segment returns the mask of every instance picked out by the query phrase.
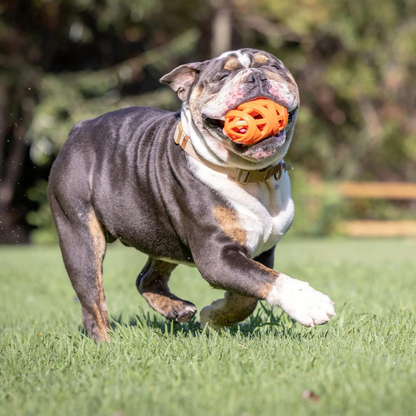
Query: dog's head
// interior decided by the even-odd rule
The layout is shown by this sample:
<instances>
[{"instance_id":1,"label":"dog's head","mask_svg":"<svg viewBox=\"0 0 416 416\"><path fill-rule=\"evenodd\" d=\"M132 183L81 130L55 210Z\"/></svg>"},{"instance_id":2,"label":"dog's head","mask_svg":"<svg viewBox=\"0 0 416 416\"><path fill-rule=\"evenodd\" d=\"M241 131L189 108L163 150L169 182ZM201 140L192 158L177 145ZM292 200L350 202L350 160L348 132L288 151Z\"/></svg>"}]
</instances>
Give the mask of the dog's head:
<instances>
[{"instance_id":1,"label":"dog's head","mask_svg":"<svg viewBox=\"0 0 416 416\"><path fill-rule=\"evenodd\" d=\"M236 51L226 52L217 58L203 62L187 64L180 66L161 78L161 82L167 84L175 91L183 102L183 111L191 120L199 134L198 140L202 140L210 153L215 155L219 160L233 164L246 166L254 164L258 167L267 166L281 159L287 153L293 134L299 106L299 91L293 77L281 61L274 56L266 52L253 49L243 49ZM250 146L235 143L223 132L224 118L228 111L234 109L240 104L260 97L268 99L286 107L289 114L289 121L285 129L275 136L270 136Z\"/></svg>"}]
</instances>

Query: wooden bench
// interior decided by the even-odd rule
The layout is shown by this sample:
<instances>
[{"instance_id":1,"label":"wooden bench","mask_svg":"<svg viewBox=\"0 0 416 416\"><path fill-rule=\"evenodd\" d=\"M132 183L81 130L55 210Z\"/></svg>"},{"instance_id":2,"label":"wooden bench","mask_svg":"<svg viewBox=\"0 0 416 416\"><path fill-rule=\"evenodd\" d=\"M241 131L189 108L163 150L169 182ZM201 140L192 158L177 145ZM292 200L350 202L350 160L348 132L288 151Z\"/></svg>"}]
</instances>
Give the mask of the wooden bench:
<instances>
[{"instance_id":1,"label":"wooden bench","mask_svg":"<svg viewBox=\"0 0 416 416\"><path fill-rule=\"evenodd\" d=\"M339 189L340 194L345 198L352 199L375 199L398 200L416 200L416 184L388 182L384 183L368 182L345 182L340 184ZM340 225L340 230L347 235L357 237L416 237L416 220L383 221L363 220L356 220L352 221L343 221Z\"/></svg>"}]
</instances>

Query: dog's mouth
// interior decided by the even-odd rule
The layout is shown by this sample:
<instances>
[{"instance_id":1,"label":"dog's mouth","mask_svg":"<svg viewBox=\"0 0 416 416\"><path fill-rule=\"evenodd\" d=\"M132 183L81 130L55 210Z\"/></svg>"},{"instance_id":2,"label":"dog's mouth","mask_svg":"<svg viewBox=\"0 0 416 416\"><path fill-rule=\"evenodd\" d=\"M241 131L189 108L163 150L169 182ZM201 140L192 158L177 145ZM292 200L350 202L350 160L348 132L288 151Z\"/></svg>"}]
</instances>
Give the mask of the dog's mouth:
<instances>
[{"instance_id":1,"label":"dog's mouth","mask_svg":"<svg viewBox=\"0 0 416 416\"><path fill-rule=\"evenodd\" d=\"M266 144L265 142L271 139L280 139L276 141L283 144L286 136L285 132L291 125L295 117L298 107L289 112L288 113L288 120L287 124L284 129L280 131L278 135L273 135L266 137L260 141L254 144L248 145L243 144L234 142L227 136L224 130L225 116L219 119L204 117L204 123L207 128L221 137L221 138L226 139L231 142L231 144L234 150L239 151L256 146ZM243 134L247 132L246 128L240 128L239 133Z\"/></svg>"}]
</instances>

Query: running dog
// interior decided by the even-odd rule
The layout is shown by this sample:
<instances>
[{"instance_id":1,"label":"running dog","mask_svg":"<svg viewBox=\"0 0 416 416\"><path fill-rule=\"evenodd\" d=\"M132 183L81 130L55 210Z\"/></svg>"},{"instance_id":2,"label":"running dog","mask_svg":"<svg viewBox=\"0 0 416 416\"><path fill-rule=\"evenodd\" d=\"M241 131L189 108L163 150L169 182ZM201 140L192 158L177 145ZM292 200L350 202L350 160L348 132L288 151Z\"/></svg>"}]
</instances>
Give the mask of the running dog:
<instances>
[{"instance_id":1,"label":"running dog","mask_svg":"<svg viewBox=\"0 0 416 416\"><path fill-rule=\"evenodd\" d=\"M283 160L291 143L299 107L299 91L293 77L281 61L267 52L251 49L242 49L225 53L215 59L180 66L161 78L161 82L170 86L183 102L181 111L176 113L149 108L134 107L107 113L95 119L82 121L73 128L51 170L48 193L66 270L82 306L82 320L89 336L98 342L109 341L109 325L106 299L103 285L102 266L107 244L117 240L148 255L148 261L136 280L136 286L151 307L168 319L178 322L186 322L196 314L195 305L174 295L168 288L169 277L178 264L196 266L202 276L212 287L225 290L225 297L201 310L201 324L216 328L231 326L245 319L254 311L258 300L265 300L272 306L279 306L295 320L308 327L326 323L336 313L329 297L315 290L307 283L273 270L275 246L289 229L294 217L294 205L291 198L288 166ZM285 129L250 146L237 144L224 134L224 116L238 105L260 97L268 99L285 107L288 112L288 123Z\"/></svg>"}]
</instances>

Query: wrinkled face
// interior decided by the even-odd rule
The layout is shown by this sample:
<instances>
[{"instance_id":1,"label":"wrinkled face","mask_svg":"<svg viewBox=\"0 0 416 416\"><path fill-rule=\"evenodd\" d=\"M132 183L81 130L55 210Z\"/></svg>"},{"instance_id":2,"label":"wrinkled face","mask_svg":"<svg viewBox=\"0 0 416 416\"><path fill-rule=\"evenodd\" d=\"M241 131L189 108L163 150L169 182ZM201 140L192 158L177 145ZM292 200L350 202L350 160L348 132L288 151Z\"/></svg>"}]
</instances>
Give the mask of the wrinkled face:
<instances>
[{"instance_id":1,"label":"wrinkled face","mask_svg":"<svg viewBox=\"0 0 416 416\"><path fill-rule=\"evenodd\" d=\"M299 105L299 93L298 88L292 76L280 60L267 52L251 49L242 49L238 51L227 52L215 59L195 64L183 65L161 79L161 82L167 83L176 91L184 102L184 107L191 113L193 122L202 134L206 144L214 153L219 144L232 153L248 161L257 162L269 159L275 160L283 157L287 152L293 133ZM235 143L225 135L223 128L225 115L231 110L243 103L258 98L265 98L284 106L289 112L289 121L285 129L275 136L266 137L261 141L249 146Z\"/></svg>"}]
</instances>

